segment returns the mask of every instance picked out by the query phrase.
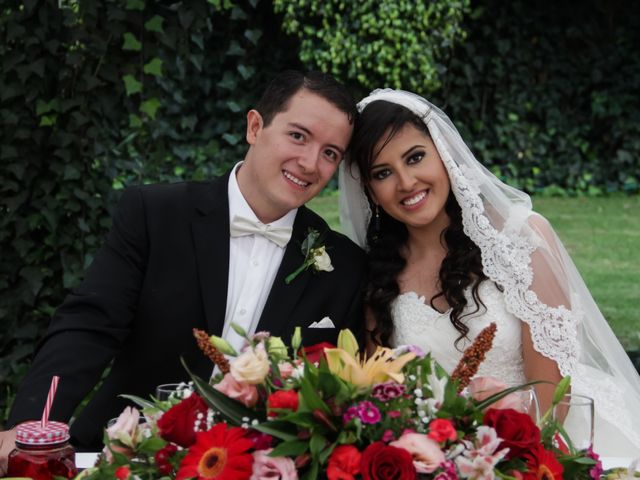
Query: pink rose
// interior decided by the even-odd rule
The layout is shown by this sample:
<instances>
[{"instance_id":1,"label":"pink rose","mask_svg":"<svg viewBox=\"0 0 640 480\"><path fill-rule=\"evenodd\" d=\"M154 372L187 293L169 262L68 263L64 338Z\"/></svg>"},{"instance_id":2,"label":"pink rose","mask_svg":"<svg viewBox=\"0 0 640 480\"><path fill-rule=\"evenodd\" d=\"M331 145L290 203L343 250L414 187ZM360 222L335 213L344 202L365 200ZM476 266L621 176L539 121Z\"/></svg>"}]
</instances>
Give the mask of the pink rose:
<instances>
[{"instance_id":1,"label":"pink rose","mask_svg":"<svg viewBox=\"0 0 640 480\"><path fill-rule=\"evenodd\" d=\"M445 461L445 456L438 443L423 434L413 433L405 433L397 440L390 443L389 445L406 450L411 454L415 468L418 473L431 473L436 470L441 463Z\"/></svg>"},{"instance_id":2,"label":"pink rose","mask_svg":"<svg viewBox=\"0 0 640 480\"><path fill-rule=\"evenodd\" d=\"M280 480L298 480L297 471L293 460L287 457L271 457L268 455L273 449L261 450L253 452L254 461L252 475L249 480L260 480L266 478Z\"/></svg>"},{"instance_id":3,"label":"pink rose","mask_svg":"<svg viewBox=\"0 0 640 480\"><path fill-rule=\"evenodd\" d=\"M214 388L229 397L242 403L247 407L252 407L257 403L258 397L258 393L255 385L239 382L228 372L219 383L214 385Z\"/></svg>"},{"instance_id":4,"label":"pink rose","mask_svg":"<svg viewBox=\"0 0 640 480\"><path fill-rule=\"evenodd\" d=\"M468 386L469 392L474 399L481 402L493 395L507 388L507 386L497 378L490 376L483 376L472 379ZM519 395L514 392L491 404L490 408L501 409L513 409L520 412L524 412L526 408Z\"/></svg>"}]
</instances>

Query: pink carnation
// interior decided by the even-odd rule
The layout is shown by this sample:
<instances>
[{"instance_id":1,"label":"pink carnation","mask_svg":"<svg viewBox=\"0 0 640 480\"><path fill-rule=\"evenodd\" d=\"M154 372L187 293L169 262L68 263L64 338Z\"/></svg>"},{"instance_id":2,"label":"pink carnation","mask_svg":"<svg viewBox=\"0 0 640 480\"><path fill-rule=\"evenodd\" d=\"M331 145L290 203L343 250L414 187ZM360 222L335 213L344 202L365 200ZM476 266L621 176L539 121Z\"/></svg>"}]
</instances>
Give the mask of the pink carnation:
<instances>
[{"instance_id":1,"label":"pink carnation","mask_svg":"<svg viewBox=\"0 0 640 480\"><path fill-rule=\"evenodd\" d=\"M358 415L362 422L366 424L374 424L378 423L381 419L381 414L378 408L374 404L369 401L362 401L358 406L359 413Z\"/></svg>"},{"instance_id":2,"label":"pink carnation","mask_svg":"<svg viewBox=\"0 0 640 480\"><path fill-rule=\"evenodd\" d=\"M384 383L375 385L372 390L372 396L380 401L385 402L396 398L404 394L407 388L404 385L393 382L386 382Z\"/></svg>"},{"instance_id":3,"label":"pink carnation","mask_svg":"<svg viewBox=\"0 0 640 480\"><path fill-rule=\"evenodd\" d=\"M214 388L229 397L242 403L247 407L252 407L257 403L258 397L258 393L255 385L239 382L228 372L219 383L214 385Z\"/></svg>"}]
</instances>

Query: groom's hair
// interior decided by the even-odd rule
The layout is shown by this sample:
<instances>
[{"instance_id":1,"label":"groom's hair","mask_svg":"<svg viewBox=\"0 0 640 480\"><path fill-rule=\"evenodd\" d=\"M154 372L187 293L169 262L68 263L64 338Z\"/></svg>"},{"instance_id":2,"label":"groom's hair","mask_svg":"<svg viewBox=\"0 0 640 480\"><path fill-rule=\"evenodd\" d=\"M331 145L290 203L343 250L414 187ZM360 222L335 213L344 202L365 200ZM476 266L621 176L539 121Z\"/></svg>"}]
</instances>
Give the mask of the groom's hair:
<instances>
[{"instance_id":1,"label":"groom's hair","mask_svg":"<svg viewBox=\"0 0 640 480\"><path fill-rule=\"evenodd\" d=\"M296 70L286 70L275 77L267 87L257 105L256 109L262 117L265 127L267 127L278 113L287 110L291 98L299 91L303 89L322 97L348 116L349 122L353 123L356 116L356 107L354 99L348 90L331 75L317 71L313 71L304 73Z\"/></svg>"}]
</instances>

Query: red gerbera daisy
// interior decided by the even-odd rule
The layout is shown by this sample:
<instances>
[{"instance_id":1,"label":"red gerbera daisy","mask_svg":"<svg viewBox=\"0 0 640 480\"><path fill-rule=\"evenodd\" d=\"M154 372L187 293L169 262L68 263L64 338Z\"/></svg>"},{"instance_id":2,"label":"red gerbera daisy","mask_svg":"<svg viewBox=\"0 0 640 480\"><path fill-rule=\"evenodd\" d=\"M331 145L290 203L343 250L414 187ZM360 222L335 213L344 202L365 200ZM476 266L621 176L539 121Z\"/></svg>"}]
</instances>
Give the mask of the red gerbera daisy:
<instances>
[{"instance_id":1,"label":"red gerbera daisy","mask_svg":"<svg viewBox=\"0 0 640 480\"><path fill-rule=\"evenodd\" d=\"M559 462L552 451L545 450L542 446L538 446L538 447L530 451L526 456L528 471L523 476L524 480L563 480L563 467Z\"/></svg>"},{"instance_id":2,"label":"red gerbera daisy","mask_svg":"<svg viewBox=\"0 0 640 480\"><path fill-rule=\"evenodd\" d=\"M196 441L189 449L187 454L182 461L176 476L176 480L195 478L199 480L220 479L249 479L252 473L253 456L247 452L254 444L245 437L246 432L243 428L234 427L227 429L226 423L219 423L206 432L197 432Z\"/></svg>"}]
</instances>

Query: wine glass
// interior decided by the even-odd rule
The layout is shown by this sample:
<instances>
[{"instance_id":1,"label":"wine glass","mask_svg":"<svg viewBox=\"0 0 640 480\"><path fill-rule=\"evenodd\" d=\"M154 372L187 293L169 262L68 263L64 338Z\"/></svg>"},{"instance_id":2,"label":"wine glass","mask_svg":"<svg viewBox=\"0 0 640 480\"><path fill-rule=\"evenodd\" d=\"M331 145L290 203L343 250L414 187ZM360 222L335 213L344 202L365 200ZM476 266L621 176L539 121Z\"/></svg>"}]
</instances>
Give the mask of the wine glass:
<instances>
[{"instance_id":1,"label":"wine glass","mask_svg":"<svg viewBox=\"0 0 640 480\"><path fill-rule=\"evenodd\" d=\"M592 447L594 435L594 402L592 398L584 395L576 394L565 394L561 401L553 408L552 415L553 419L563 426L564 432L559 433L560 439L567 444L572 445L577 450L586 450Z\"/></svg>"},{"instance_id":2,"label":"wine glass","mask_svg":"<svg viewBox=\"0 0 640 480\"><path fill-rule=\"evenodd\" d=\"M536 424L540 421L540 410L538 398L534 387L530 385L531 386L523 386L508 396L517 400L516 404L511 408L517 409L516 410L529 415ZM508 384L507 388L519 387L521 384Z\"/></svg>"},{"instance_id":3,"label":"wine glass","mask_svg":"<svg viewBox=\"0 0 640 480\"><path fill-rule=\"evenodd\" d=\"M180 400L189 396L193 392L193 388L192 384L188 384L183 382L184 383L171 383L158 385L156 388L156 398L161 401Z\"/></svg>"}]
</instances>

